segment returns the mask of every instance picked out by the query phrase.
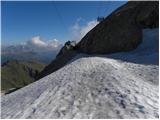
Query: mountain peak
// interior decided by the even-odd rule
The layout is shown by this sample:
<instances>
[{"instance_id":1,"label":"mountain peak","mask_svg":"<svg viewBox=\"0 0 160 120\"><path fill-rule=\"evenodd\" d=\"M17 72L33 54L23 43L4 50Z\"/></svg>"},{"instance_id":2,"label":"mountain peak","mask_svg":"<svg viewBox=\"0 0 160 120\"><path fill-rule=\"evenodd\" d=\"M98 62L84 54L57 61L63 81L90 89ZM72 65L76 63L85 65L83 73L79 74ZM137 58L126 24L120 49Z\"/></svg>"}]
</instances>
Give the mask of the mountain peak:
<instances>
[{"instance_id":1,"label":"mountain peak","mask_svg":"<svg viewBox=\"0 0 160 120\"><path fill-rule=\"evenodd\" d=\"M74 57L75 57L76 53L98 54L108 54L122 52L127 52L135 49L142 43L143 37L143 29L149 28L158 28L159 20L159 13L157 12L159 8L158 3L159 5L158 1L151 2L149 1L144 2L138 1L139 2L131 1L129 2L128 2L124 5L116 10L107 17L101 22L98 24L84 36L78 44L72 49L68 49L66 45L66 43L62 48L55 59L39 74L39 78L41 78L57 70L65 65Z\"/></svg>"}]
</instances>

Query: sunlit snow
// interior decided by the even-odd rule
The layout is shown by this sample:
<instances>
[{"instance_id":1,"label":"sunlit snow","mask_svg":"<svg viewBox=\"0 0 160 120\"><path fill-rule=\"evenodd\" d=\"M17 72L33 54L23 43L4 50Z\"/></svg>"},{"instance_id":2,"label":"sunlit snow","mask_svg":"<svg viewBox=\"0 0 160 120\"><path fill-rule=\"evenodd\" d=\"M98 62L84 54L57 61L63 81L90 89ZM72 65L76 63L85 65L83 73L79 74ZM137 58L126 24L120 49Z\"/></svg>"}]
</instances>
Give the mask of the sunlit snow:
<instances>
[{"instance_id":1,"label":"sunlit snow","mask_svg":"<svg viewBox=\"0 0 160 120\"><path fill-rule=\"evenodd\" d=\"M158 28L153 30L144 30L144 36L143 43L135 50L131 52L125 53L120 53L109 55L98 56L80 55L73 59L70 63L59 70L45 77L38 81L15 92L8 95L2 96L2 118L159 118L159 114L158 107L159 103L158 88L159 78L158 51Z\"/></svg>"}]
</instances>

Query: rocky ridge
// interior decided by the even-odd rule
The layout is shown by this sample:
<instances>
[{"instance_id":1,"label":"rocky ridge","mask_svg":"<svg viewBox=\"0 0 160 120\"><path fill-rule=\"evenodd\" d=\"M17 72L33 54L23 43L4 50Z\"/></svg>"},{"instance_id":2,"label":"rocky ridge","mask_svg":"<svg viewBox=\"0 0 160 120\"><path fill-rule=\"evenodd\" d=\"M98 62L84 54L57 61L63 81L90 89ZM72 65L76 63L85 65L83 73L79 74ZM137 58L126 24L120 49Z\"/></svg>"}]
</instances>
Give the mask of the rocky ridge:
<instances>
[{"instance_id":1,"label":"rocky ridge","mask_svg":"<svg viewBox=\"0 0 160 120\"><path fill-rule=\"evenodd\" d=\"M65 44L64 46L60 51L56 58L38 75L38 79L43 77L57 70L67 64L76 54L77 53L98 54L106 54L118 52L125 52L130 51L136 48L142 41L142 30L146 28L150 28L150 29L159 27L159 2L157 1L129 1L124 5L119 8L112 13L85 35L80 42L77 45L70 47L75 49L69 49Z\"/></svg>"}]
</instances>

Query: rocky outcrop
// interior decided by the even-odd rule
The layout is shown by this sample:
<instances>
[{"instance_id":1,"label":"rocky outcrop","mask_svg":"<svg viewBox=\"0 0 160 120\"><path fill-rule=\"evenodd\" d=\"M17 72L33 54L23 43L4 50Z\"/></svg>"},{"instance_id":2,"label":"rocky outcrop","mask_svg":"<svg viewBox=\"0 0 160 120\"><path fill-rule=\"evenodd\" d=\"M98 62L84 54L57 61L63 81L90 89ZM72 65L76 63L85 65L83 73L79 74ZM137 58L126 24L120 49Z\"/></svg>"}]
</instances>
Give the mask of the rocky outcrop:
<instances>
[{"instance_id":1,"label":"rocky outcrop","mask_svg":"<svg viewBox=\"0 0 160 120\"><path fill-rule=\"evenodd\" d=\"M62 47L62 48L56 57L55 60L54 60L47 66L45 68L37 77L37 79L41 78L57 70L67 64L67 62L71 60L77 53L77 51L75 49L75 43L71 42L71 44L69 41L65 43L64 47Z\"/></svg>"},{"instance_id":2,"label":"rocky outcrop","mask_svg":"<svg viewBox=\"0 0 160 120\"><path fill-rule=\"evenodd\" d=\"M119 8L106 18L94 28L84 36L77 46L78 50L81 52L92 54L111 53L125 51L129 51L134 49L141 43L142 39L142 29L145 28L154 28L158 27L159 20L159 16L158 9L159 11L158 5L159 7L158 1L151 2L151 1L140 2L140 1L135 2L131 1Z\"/></svg>"},{"instance_id":3,"label":"rocky outcrop","mask_svg":"<svg viewBox=\"0 0 160 120\"><path fill-rule=\"evenodd\" d=\"M86 34L78 44L74 44L69 42L67 42L64 46L60 51L55 60L48 65L38 76L38 79L43 77L57 70L67 64L67 62L71 60L76 54L77 52L81 52L91 54L104 54L117 52L128 51L135 49L142 41L142 29L147 28L157 28L159 25L159 5L158 1L131 1L116 10L102 21L94 28Z\"/></svg>"}]
</instances>

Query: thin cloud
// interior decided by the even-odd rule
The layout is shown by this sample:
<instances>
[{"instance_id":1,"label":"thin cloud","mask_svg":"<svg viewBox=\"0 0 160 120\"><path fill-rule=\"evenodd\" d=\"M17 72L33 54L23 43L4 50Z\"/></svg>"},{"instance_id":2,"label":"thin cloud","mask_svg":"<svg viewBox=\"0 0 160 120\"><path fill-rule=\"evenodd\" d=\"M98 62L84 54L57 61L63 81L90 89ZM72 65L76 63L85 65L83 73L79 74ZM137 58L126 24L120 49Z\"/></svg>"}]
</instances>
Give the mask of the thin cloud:
<instances>
[{"instance_id":1,"label":"thin cloud","mask_svg":"<svg viewBox=\"0 0 160 120\"><path fill-rule=\"evenodd\" d=\"M47 45L47 43L46 43L40 39L40 36L36 36L31 39L32 40L27 41L27 42L26 46L27 44L30 45L40 47L46 47Z\"/></svg>"},{"instance_id":2,"label":"thin cloud","mask_svg":"<svg viewBox=\"0 0 160 120\"><path fill-rule=\"evenodd\" d=\"M80 25L81 19L77 19L77 20L73 26L71 28L71 39L75 40L76 41L80 41L89 31L95 27L98 23L96 20L93 20L88 22L84 25L82 25L84 26Z\"/></svg>"},{"instance_id":3,"label":"thin cloud","mask_svg":"<svg viewBox=\"0 0 160 120\"><path fill-rule=\"evenodd\" d=\"M25 42L15 45L12 45L2 46L2 52L7 53L11 53L28 52L32 51L33 52L39 52L37 53L44 52L58 50L62 47L63 44L58 40L56 39L45 41L42 40L40 36L35 36L31 38L32 39Z\"/></svg>"}]
</instances>

